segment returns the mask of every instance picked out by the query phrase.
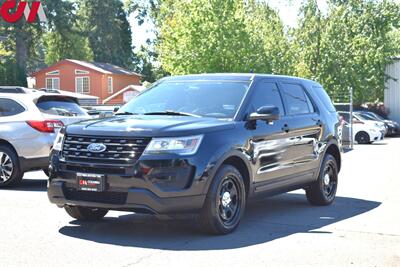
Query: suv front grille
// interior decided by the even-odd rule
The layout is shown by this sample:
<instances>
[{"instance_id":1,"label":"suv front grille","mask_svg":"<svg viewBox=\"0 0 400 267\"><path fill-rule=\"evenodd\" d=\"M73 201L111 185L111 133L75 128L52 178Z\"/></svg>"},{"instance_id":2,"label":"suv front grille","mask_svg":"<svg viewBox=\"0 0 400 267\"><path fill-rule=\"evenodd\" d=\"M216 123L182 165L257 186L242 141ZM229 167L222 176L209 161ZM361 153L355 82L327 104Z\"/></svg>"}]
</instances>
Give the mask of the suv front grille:
<instances>
[{"instance_id":1,"label":"suv front grille","mask_svg":"<svg viewBox=\"0 0 400 267\"><path fill-rule=\"evenodd\" d=\"M85 201L90 202L110 204L121 205L125 204L127 197L127 193L125 192L113 192L107 191L101 192L79 191L73 188L64 187L63 190L64 195L67 200L80 201Z\"/></svg>"},{"instance_id":2,"label":"suv front grille","mask_svg":"<svg viewBox=\"0 0 400 267\"><path fill-rule=\"evenodd\" d=\"M130 164L138 160L149 143L152 138L131 138L109 137L95 137L71 135L67 135L64 142L62 154L66 161L70 161L82 163L111 164L111 165L120 164ZM99 153L95 153L91 152L86 148L93 143L101 143L107 146L106 151Z\"/></svg>"}]
</instances>

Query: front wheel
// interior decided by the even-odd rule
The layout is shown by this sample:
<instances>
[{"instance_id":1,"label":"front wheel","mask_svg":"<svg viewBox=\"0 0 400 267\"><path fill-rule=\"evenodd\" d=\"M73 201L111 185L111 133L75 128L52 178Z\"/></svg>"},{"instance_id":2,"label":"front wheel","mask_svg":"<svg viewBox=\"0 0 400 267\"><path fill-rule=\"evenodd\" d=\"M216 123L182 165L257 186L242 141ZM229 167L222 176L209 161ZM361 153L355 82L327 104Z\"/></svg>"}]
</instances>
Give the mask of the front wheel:
<instances>
[{"instance_id":1,"label":"front wheel","mask_svg":"<svg viewBox=\"0 0 400 267\"><path fill-rule=\"evenodd\" d=\"M370 138L368 133L363 131L358 133L357 133L355 137L355 141L356 140L358 144L368 144L370 142Z\"/></svg>"},{"instance_id":2,"label":"front wheel","mask_svg":"<svg viewBox=\"0 0 400 267\"><path fill-rule=\"evenodd\" d=\"M106 209L93 208L76 206L65 206L65 209L68 214L72 217L78 220L87 221L94 221L102 219L108 212L108 210Z\"/></svg>"},{"instance_id":3,"label":"front wheel","mask_svg":"<svg viewBox=\"0 0 400 267\"><path fill-rule=\"evenodd\" d=\"M318 180L313 183L310 188L306 190L306 195L309 202L313 205L317 205L324 206L332 204L335 198L337 190L338 182L338 171L336 159L330 154L326 154L322 164L318 179Z\"/></svg>"},{"instance_id":4,"label":"front wheel","mask_svg":"<svg viewBox=\"0 0 400 267\"><path fill-rule=\"evenodd\" d=\"M212 234L228 234L236 229L244 213L246 201L246 191L242 176L236 168L230 165L223 165L218 171L212 182L199 218L200 225L205 232Z\"/></svg>"},{"instance_id":5,"label":"front wheel","mask_svg":"<svg viewBox=\"0 0 400 267\"><path fill-rule=\"evenodd\" d=\"M18 157L16 153L8 146L0 145L0 187L12 186L20 183L23 177L23 172L21 172Z\"/></svg>"}]
</instances>

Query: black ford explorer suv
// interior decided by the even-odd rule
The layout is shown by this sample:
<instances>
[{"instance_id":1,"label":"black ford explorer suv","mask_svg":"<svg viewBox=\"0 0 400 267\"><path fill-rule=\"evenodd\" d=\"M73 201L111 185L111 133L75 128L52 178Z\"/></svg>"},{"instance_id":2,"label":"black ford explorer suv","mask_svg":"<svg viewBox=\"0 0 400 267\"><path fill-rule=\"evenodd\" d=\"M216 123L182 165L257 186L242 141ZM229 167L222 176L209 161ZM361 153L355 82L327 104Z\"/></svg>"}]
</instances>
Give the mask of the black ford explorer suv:
<instances>
[{"instance_id":1,"label":"black ford explorer suv","mask_svg":"<svg viewBox=\"0 0 400 267\"><path fill-rule=\"evenodd\" d=\"M337 130L339 125L338 115L327 94L319 83L308 80L284 76L243 74L207 74L164 78L127 104L111 118L86 121L70 125L61 130L55 142L51 160L48 196L51 202L65 208L68 214L79 220L94 220L103 218L109 210L113 210L172 215L186 213L196 214L203 230L216 234L227 234L235 229L243 215L247 201L256 197L268 196L303 188L310 203L314 205L330 205L335 199L341 162L341 156Z\"/></svg>"}]
</instances>

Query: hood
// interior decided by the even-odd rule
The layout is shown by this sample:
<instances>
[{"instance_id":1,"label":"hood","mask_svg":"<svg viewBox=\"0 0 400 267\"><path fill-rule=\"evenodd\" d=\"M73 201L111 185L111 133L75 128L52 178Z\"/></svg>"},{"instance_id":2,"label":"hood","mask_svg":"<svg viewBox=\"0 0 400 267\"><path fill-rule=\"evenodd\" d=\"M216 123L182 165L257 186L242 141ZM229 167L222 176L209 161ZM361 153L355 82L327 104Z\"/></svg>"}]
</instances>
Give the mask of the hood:
<instances>
[{"instance_id":1,"label":"hood","mask_svg":"<svg viewBox=\"0 0 400 267\"><path fill-rule=\"evenodd\" d=\"M383 122L375 121L363 121L365 124L371 127L385 128L385 124Z\"/></svg>"},{"instance_id":2,"label":"hood","mask_svg":"<svg viewBox=\"0 0 400 267\"><path fill-rule=\"evenodd\" d=\"M153 137L163 137L184 136L200 134L208 132L234 128L235 125L233 121L216 119L217 118L202 118L183 116L170 116L148 115L137 115L133 116L117 116L110 118L84 121L67 126L67 134L90 135L99 136L130 136Z\"/></svg>"}]
</instances>

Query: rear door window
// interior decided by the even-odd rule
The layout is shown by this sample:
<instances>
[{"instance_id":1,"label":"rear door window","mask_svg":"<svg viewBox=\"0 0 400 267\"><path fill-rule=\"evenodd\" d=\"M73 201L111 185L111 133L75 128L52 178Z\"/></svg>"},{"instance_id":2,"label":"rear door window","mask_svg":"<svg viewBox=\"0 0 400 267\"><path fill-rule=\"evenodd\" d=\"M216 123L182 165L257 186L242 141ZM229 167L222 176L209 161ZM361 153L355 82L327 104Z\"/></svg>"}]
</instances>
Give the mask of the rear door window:
<instances>
[{"instance_id":1,"label":"rear door window","mask_svg":"<svg viewBox=\"0 0 400 267\"><path fill-rule=\"evenodd\" d=\"M88 114L73 100L71 99L67 99L59 98L61 99L53 98L49 98L45 99L40 99L36 104L40 111L47 114L68 117L84 116Z\"/></svg>"},{"instance_id":2,"label":"rear door window","mask_svg":"<svg viewBox=\"0 0 400 267\"><path fill-rule=\"evenodd\" d=\"M282 83L282 88L283 96L285 100L286 108L289 116L290 115L297 115L304 114L313 113L314 111L311 101L306 94L301 86L297 84L286 83Z\"/></svg>"},{"instance_id":3,"label":"rear door window","mask_svg":"<svg viewBox=\"0 0 400 267\"><path fill-rule=\"evenodd\" d=\"M10 99L8 99L0 98L0 117L4 117L17 115L25 111L25 108L15 101Z\"/></svg>"},{"instance_id":4,"label":"rear door window","mask_svg":"<svg viewBox=\"0 0 400 267\"><path fill-rule=\"evenodd\" d=\"M322 87L318 86L313 86L314 90L316 90L316 94L318 98L323 104L327 109L328 111L332 112L336 112L336 109L333 104L331 100L331 99L327 93Z\"/></svg>"}]
</instances>

